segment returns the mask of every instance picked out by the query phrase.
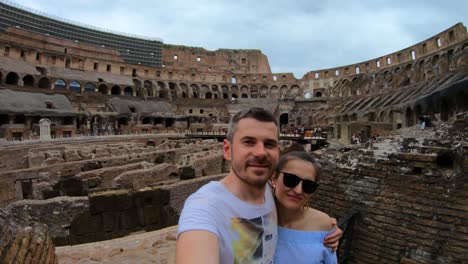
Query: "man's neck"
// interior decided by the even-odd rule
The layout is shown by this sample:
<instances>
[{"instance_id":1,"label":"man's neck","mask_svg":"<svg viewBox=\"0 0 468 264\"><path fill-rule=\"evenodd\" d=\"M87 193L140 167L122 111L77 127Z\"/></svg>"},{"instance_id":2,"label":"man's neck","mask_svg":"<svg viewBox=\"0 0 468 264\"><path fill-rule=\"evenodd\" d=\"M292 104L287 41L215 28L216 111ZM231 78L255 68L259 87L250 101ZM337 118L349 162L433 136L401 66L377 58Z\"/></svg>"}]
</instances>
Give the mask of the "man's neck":
<instances>
[{"instance_id":1,"label":"man's neck","mask_svg":"<svg viewBox=\"0 0 468 264\"><path fill-rule=\"evenodd\" d=\"M227 189L237 197L243 201L252 204L258 204L256 205L264 204L265 200L265 193L266 183L262 188L250 185L241 180L232 172L231 172L219 182L223 183Z\"/></svg>"}]
</instances>

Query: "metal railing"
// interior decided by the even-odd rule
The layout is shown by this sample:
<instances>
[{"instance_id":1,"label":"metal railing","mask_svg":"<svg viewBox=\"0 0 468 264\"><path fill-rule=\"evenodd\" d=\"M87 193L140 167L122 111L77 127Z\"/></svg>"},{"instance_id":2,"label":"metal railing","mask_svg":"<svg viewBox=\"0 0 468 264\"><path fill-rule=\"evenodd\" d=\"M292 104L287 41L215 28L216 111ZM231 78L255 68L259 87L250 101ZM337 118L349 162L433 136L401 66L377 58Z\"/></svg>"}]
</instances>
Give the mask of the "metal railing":
<instances>
[{"instance_id":1,"label":"metal railing","mask_svg":"<svg viewBox=\"0 0 468 264\"><path fill-rule=\"evenodd\" d=\"M178 137L183 138L185 134L181 133L158 133L136 133L130 134L108 135L100 135L94 136L90 135L86 135L70 137L61 137L46 139L33 139L11 140L7 140L3 138L0 138L0 145L11 145L32 144L48 142L70 142L90 140L110 139L114 139L123 138L121 139L130 138L142 138L149 137L149 138L157 136L160 137Z\"/></svg>"},{"instance_id":2,"label":"metal railing","mask_svg":"<svg viewBox=\"0 0 468 264\"><path fill-rule=\"evenodd\" d=\"M343 217L337 222L339 227L343 232L341 239L340 237L338 252L337 250L338 262L340 264L347 264L350 257L351 246L353 238L355 227L356 221L360 214L359 210L353 208Z\"/></svg>"}]
</instances>

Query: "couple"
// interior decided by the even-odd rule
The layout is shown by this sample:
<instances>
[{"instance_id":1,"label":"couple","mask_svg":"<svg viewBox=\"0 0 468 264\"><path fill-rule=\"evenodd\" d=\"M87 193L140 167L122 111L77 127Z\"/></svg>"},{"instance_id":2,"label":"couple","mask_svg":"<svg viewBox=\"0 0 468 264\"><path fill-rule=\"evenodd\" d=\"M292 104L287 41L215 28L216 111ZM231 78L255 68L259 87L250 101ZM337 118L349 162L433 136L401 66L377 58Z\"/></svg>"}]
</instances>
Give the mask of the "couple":
<instances>
[{"instance_id":1,"label":"couple","mask_svg":"<svg viewBox=\"0 0 468 264\"><path fill-rule=\"evenodd\" d=\"M308 199L317 186L316 180L319 175L319 167L313 158L305 153L288 153L279 160L279 144L277 121L271 113L261 108L253 108L238 112L231 120L223 147L224 157L232 163L229 174L220 181L208 183L189 197L186 201L180 217L176 253L176 264L191 263L320 263L333 259L336 264L336 255L328 248L336 248L342 232L338 229L333 229L332 220L325 214L307 206ZM329 231L334 232L322 240Z\"/></svg>"}]
</instances>

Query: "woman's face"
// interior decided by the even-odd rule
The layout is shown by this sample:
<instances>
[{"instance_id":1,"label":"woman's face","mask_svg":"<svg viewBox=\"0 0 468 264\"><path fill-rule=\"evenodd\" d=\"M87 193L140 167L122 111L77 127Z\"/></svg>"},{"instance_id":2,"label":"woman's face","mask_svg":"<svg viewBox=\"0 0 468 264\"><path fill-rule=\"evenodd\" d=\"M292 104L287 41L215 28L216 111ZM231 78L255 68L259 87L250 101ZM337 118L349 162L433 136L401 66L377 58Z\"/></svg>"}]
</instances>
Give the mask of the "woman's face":
<instances>
[{"instance_id":1,"label":"woman's face","mask_svg":"<svg viewBox=\"0 0 468 264\"><path fill-rule=\"evenodd\" d=\"M279 174L278 178L272 178L272 182L275 187L275 196L277 200L284 208L291 209L299 209L303 207L308 201L311 195L304 192L302 186L304 181L300 181L296 186L292 187L288 187L284 185L284 181L285 173L293 174L299 177L300 179L305 180L315 181L316 177L316 171L314 166L309 162L301 160L289 160Z\"/></svg>"}]
</instances>

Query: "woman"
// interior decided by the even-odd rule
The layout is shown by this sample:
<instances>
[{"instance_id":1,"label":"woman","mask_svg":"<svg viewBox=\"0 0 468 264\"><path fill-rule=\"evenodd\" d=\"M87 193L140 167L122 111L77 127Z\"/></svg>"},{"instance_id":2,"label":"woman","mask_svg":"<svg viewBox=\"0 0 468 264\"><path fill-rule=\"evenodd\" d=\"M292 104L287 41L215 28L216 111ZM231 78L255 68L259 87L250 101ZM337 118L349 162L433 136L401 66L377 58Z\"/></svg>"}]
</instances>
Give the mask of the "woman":
<instances>
[{"instance_id":1,"label":"woman","mask_svg":"<svg viewBox=\"0 0 468 264\"><path fill-rule=\"evenodd\" d=\"M299 152L295 151L286 154L280 158L276 171L272 179L272 184L278 212L278 241L275 258L275 263L337 263L336 253L327 248L323 245L323 241L326 236L334 231L331 219L328 215L318 210L309 207L307 202L318 186L318 181L320 174L320 167L318 163L312 156L305 152Z\"/></svg>"}]
</instances>

